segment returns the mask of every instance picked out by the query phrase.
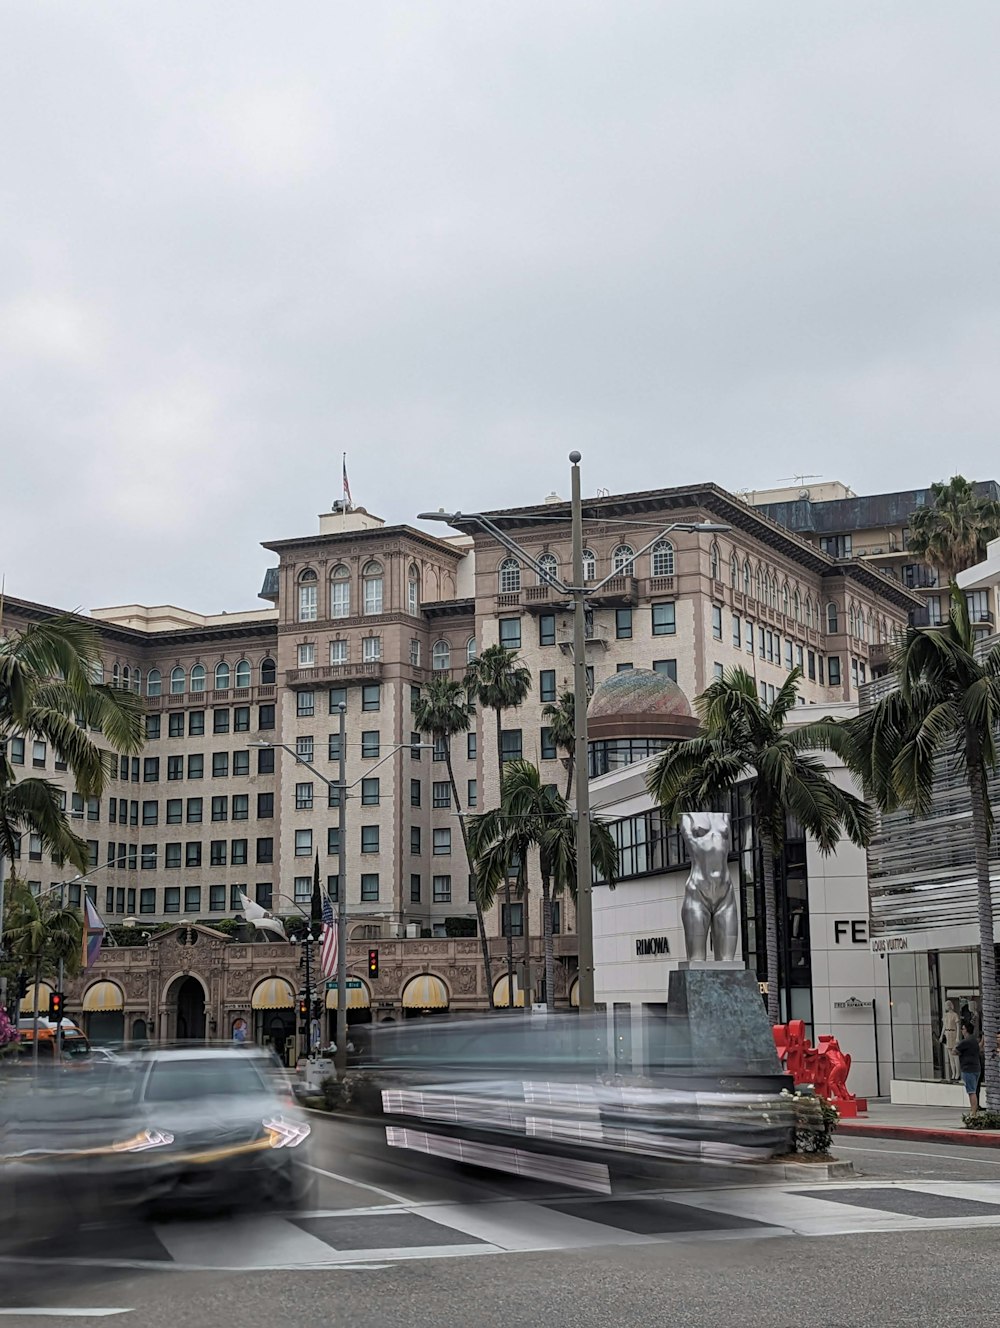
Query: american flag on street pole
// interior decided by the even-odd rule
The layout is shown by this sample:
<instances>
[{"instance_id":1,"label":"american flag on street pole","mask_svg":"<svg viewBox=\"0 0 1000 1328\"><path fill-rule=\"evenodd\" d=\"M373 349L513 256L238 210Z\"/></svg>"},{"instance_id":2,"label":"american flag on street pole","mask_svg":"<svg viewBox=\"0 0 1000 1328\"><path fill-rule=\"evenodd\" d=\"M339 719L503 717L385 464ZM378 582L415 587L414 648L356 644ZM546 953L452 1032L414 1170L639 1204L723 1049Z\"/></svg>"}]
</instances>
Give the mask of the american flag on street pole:
<instances>
[{"instance_id":1,"label":"american flag on street pole","mask_svg":"<svg viewBox=\"0 0 1000 1328\"><path fill-rule=\"evenodd\" d=\"M336 976L338 953L338 930L329 895L324 892L322 903L322 926L320 952L320 964L324 979L330 979Z\"/></svg>"}]
</instances>

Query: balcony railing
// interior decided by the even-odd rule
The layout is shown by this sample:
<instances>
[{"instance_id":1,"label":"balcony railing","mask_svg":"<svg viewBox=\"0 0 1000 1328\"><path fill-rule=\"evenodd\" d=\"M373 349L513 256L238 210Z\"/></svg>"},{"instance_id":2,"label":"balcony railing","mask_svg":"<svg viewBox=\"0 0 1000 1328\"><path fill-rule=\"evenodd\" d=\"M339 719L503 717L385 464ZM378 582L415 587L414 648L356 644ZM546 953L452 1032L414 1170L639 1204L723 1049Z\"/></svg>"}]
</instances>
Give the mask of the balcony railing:
<instances>
[{"instance_id":1,"label":"balcony railing","mask_svg":"<svg viewBox=\"0 0 1000 1328\"><path fill-rule=\"evenodd\" d=\"M323 682L382 679L382 660L330 665L319 665L312 667L290 669L285 671L286 684L290 686L306 686L315 682Z\"/></svg>"},{"instance_id":2,"label":"balcony railing","mask_svg":"<svg viewBox=\"0 0 1000 1328\"><path fill-rule=\"evenodd\" d=\"M186 691L182 693L164 693L158 696L146 696L144 700L146 709L153 712L163 710L231 704L241 704L274 701L277 689L275 684L263 684L255 687L245 687L216 690L210 689L198 692Z\"/></svg>"}]
</instances>

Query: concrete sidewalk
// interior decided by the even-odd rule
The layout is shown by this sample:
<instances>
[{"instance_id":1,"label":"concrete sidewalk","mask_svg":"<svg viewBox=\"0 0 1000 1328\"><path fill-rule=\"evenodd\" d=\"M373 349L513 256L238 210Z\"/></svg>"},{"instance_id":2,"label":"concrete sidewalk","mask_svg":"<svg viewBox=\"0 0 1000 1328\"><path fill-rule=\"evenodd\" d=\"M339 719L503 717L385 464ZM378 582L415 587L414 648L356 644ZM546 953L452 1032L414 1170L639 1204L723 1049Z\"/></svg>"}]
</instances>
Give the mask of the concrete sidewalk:
<instances>
[{"instance_id":1,"label":"concrete sidewalk","mask_svg":"<svg viewBox=\"0 0 1000 1328\"><path fill-rule=\"evenodd\" d=\"M867 1115L841 1120L837 1133L842 1137L861 1136L916 1140L984 1147L1000 1147L1000 1130L982 1131L967 1130L963 1125L961 1109L905 1105L895 1105L887 1100L870 1100Z\"/></svg>"}]
</instances>

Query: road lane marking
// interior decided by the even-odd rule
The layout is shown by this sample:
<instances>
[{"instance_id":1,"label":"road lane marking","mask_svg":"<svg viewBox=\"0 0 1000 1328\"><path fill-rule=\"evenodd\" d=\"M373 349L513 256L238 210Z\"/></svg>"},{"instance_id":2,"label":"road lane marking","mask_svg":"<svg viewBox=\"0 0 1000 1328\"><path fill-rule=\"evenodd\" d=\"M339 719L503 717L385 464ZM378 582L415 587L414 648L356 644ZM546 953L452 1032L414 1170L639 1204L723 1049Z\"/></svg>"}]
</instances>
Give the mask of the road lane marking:
<instances>
[{"instance_id":1,"label":"road lane marking","mask_svg":"<svg viewBox=\"0 0 1000 1328\"><path fill-rule=\"evenodd\" d=\"M950 1158L948 1153L934 1153L918 1150L906 1150L875 1148L856 1145L843 1145L838 1142L837 1151L858 1151L889 1155L895 1155L918 1156L926 1159L930 1157L961 1162L973 1163L984 1162L989 1165L1000 1166L1000 1160L990 1158L970 1157ZM956 1145L938 1145L944 1148L954 1148ZM983 1152L981 1148L976 1152Z\"/></svg>"},{"instance_id":2,"label":"road lane marking","mask_svg":"<svg viewBox=\"0 0 1000 1328\"><path fill-rule=\"evenodd\" d=\"M313 1164L306 1164L308 1169L320 1175L357 1188L363 1188L382 1195L398 1204L411 1207L415 1201L375 1185L324 1169Z\"/></svg>"},{"instance_id":3,"label":"road lane marking","mask_svg":"<svg viewBox=\"0 0 1000 1328\"><path fill-rule=\"evenodd\" d=\"M90 1317L99 1318L119 1315L134 1312L133 1308L114 1308L66 1307L52 1308L31 1307L27 1308L0 1308L0 1316L25 1316L61 1318L70 1317Z\"/></svg>"}]
</instances>

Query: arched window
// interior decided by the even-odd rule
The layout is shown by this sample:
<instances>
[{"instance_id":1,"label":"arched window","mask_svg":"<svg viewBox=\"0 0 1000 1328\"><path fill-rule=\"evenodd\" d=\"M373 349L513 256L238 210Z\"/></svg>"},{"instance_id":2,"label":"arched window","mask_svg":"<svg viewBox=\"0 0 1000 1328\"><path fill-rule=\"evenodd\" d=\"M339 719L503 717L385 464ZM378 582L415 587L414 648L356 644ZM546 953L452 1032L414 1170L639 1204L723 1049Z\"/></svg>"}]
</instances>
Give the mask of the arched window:
<instances>
[{"instance_id":1,"label":"arched window","mask_svg":"<svg viewBox=\"0 0 1000 1328\"><path fill-rule=\"evenodd\" d=\"M184 694L185 690L185 672L182 667L176 666L172 671L170 677L170 693L174 695Z\"/></svg>"},{"instance_id":2,"label":"arched window","mask_svg":"<svg viewBox=\"0 0 1000 1328\"><path fill-rule=\"evenodd\" d=\"M764 603L764 597L763 574L759 565L756 570L755 579L755 597L759 603Z\"/></svg>"},{"instance_id":3,"label":"arched window","mask_svg":"<svg viewBox=\"0 0 1000 1328\"><path fill-rule=\"evenodd\" d=\"M304 569L299 576L298 621L303 622L316 620L318 608L317 575L313 569Z\"/></svg>"},{"instance_id":4,"label":"arched window","mask_svg":"<svg viewBox=\"0 0 1000 1328\"><path fill-rule=\"evenodd\" d=\"M364 566L362 573L363 603L363 611L365 615L381 614L383 610L383 568L379 562L372 560Z\"/></svg>"},{"instance_id":5,"label":"arched window","mask_svg":"<svg viewBox=\"0 0 1000 1328\"><path fill-rule=\"evenodd\" d=\"M802 607L800 594L797 586L793 595L793 614L796 622L802 623Z\"/></svg>"},{"instance_id":6,"label":"arched window","mask_svg":"<svg viewBox=\"0 0 1000 1328\"><path fill-rule=\"evenodd\" d=\"M330 617L335 619L348 617L350 613L350 575L349 568L343 564L339 564L332 569L330 580Z\"/></svg>"},{"instance_id":7,"label":"arched window","mask_svg":"<svg viewBox=\"0 0 1000 1328\"><path fill-rule=\"evenodd\" d=\"M251 667L249 661L244 659L236 663L235 670L235 677L234 681L237 688L246 688L250 686L251 682Z\"/></svg>"},{"instance_id":8,"label":"arched window","mask_svg":"<svg viewBox=\"0 0 1000 1328\"><path fill-rule=\"evenodd\" d=\"M813 608L811 598L811 596L807 595L805 603L804 616L805 614L805 623L808 628L811 628L813 624Z\"/></svg>"},{"instance_id":9,"label":"arched window","mask_svg":"<svg viewBox=\"0 0 1000 1328\"><path fill-rule=\"evenodd\" d=\"M219 662L215 668L214 683L215 690L228 690L230 685L230 678L231 672L229 664L225 662Z\"/></svg>"},{"instance_id":10,"label":"arched window","mask_svg":"<svg viewBox=\"0 0 1000 1328\"><path fill-rule=\"evenodd\" d=\"M710 550L710 570L712 578L715 580L720 580L721 558L718 544L713 541Z\"/></svg>"},{"instance_id":11,"label":"arched window","mask_svg":"<svg viewBox=\"0 0 1000 1328\"><path fill-rule=\"evenodd\" d=\"M550 553L544 553L538 558L539 574L539 584L552 584L553 579L558 576L558 563L556 557Z\"/></svg>"},{"instance_id":12,"label":"arched window","mask_svg":"<svg viewBox=\"0 0 1000 1328\"><path fill-rule=\"evenodd\" d=\"M750 596L751 590L751 579L752 581L751 565L748 559L743 562L743 593Z\"/></svg>"},{"instance_id":13,"label":"arched window","mask_svg":"<svg viewBox=\"0 0 1000 1328\"><path fill-rule=\"evenodd\" d=\"M440 640L434 643L432 650L432 668L437 671L448 670L450 667L450 647L448 642L444 640Z\"/></svg>"},{"instance_id":14,"label":"arched window","mask_svg":"<svg viewBox=\"0 0 1000 1328\"><path fill-rule=\"evenodd\" d=\"M261 685L274 685L276 680L276 666L274 660L268 657L263 660L260 665L260 681Z\"/></svg>"},{"instance_id":15,"label":"arched window","mask_svg":"<svg viewBox=\"0 0 1000 1328\"><path fill-rule=\"evenodd\" d=\"M122 674L122 686L124 690L131 690L131 671L130 666L127 665L123 667Z\"/></svg>"},{"instance_id":16,"label":"arched window","mask_svg":"<svg viewBox=\"0 0 1000 1328\"><path fill-rule=\"evenodd\" d=\"M651 575L656 577L665 576L673 576L675 568L674 548L670 540L661 540L654 544L651 555Z\"/></svg>"},{"instance_id":17,"label":"arched window","mask_svg":"<svg viewBox=\"0 0 1000 1328\"><path fill-rule=\"evenodd\" d=\"M886 620L883 616L880 620L880 630L879 639L880 643L888 643L889 639L888 625Z\"/></svg>"},{"instance_id":18,"label":"arched window","mask_svg":"<svg viewBox=\"0 0 1000 1328\"><path fill-rule=\"evenodd\" d=\"M417 616L419 611L420 583L419 572L416 564L411 564L409 568L407 586L407 612L412 616Z\"/></svg>"},{"instance_id":19,"label":"arched window","mask_svg":"<svg viewBox=\"0 0 1000 1328\"><path fill-rule=\"evenodd\" d=\"M596 556L593 551L589 549L585 549L582 556L583 568L583 576L584 582L591 582L596 580Z\"/></svg>"},{"instance_id":20,"label":"arched window","mask_svg":"<svg viewBox=\"0 0 1000 1328\"><path fill-rule=\"evenodd\" d=\"M471 663L477 658L477 644L475 636L468 638L466 649L467 663Z\"/></svg>"},{"instance_id":21,"label":"arched window","mask_svg":"<svg viewBox=\"0 0 1000 1328\"><path fill-rule=\"evenodd\" d=\"M839 632L838 609L836 602L830 601L826 607L826 628L827 634L835 635Z\"/></svg>"},{"instance_id":22,"label":"arched window","mask_svg":"<svg viewBox=\"0 0 1000 1328\"><path fill-rule=\"evenodd\" d=\"M200 693L205 691L206 681L206 670L203 665L199 664L192 667L191 674L191 693Z\"/></svg>"},{"instance_id":23,"label":"arched window","mask_svg":"<svg viewBox=\"0 0 1000 1328\"><path fill-rule=\"evenodd\" d=\"M735 551L730 558L730 579L732 588L737 590L739 583L739 563Z\"/></svg>"},{"instance_id":24,"label":"arched window","mask_svg":"<svg viewBox=\"0 0 1000 1328\"><path fill-rule=\"evenodd\" d=\"M788 618L790 609L790 595L788 583L784 582L782 586L782 612Z\"/></svg>"},{"instance_id":25,"label":"arched window","mask_svg":"<svg viewBox=\"0 0 1000 1328\"><path fill-rule=\"evenodd\" d=\"M622 544L616 547L612 555L612 564L614 572L629 575L633 574L634 554L632 547L626 544Z\"/></svg>"},{"instance_id":26,"label":"arched window","mask_svg":"<svg viewBox=\"0 0 1000 1328\"><path fill-rule=\"evenodd\" d=\"M518 592L521 588L521 570L518 561L511 556L501 561L498 568L499 590L501 594Z\"/></svg>"},{"instance_id":27,"label":"arched window","mask_svg":"<svg viewBox=\"0 0 1000 1328\"><path fill-rule=\"evenodd\" d=\"M162 677L160 669L151 669L147 675L146 690L147 696L154 697L158 697L161 695L162 683Z\"/></svg>"},{"instance_id":28,"label":"arched window","mask_svg":"<svg viewBox=\"0 0 1000 1328\"><path fill-rule=\"evenodd\" d=\"M113 665L112 674L112 685L115 689L120 688L121 682L121 673L119 664L117 662Z\"/></svg>"}]
</instances>

